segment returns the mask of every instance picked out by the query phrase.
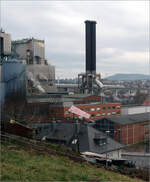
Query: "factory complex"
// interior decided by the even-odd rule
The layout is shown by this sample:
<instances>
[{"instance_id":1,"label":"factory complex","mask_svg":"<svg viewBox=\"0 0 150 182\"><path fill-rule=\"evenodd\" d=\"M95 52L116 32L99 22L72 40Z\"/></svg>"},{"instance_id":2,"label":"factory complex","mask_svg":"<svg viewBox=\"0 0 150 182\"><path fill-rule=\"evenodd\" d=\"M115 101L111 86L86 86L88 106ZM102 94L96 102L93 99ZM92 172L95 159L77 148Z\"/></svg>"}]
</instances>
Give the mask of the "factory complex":
<instances>
[{"instance_id":1,"label":"factory complex","mask_svg":"<svg viewBox=\"0 0 150 182\"><path fill-rule=\"evenodd\" d=\"M85 50L86 59L85 72L77 75L78 79L78 84L74 85L67 85L56 84L55 73L55 68L45 57L45 44L44 40L40 40L33 38L11 41L11 36L1 30L0 35L1 54L0 61L0 98L2 111L1 114L3 128L8 129L6 123L12 120L20 120L25 123L26 126L36 128L36 137L41 140L45 137L51 142L64 144L74 147L72 142L77 139L77 134L79 134L81 142L80 145L81 152L87 152L85 151L95 152L100 154L105 153L109 148L110 155L121 156L120 149L125 145L133 144L145 140L149 138L149 129L150 121L148 120L149 112L145 113L140 113L134 112L134 114L126 115L122 113L123 108L121 102L108 102L103 93L104 89L112 88L112 85L105 85L102 81L100 74L96 72L96 21L85 21L85 28L86 46ZM82 114L76 114L78 113L69 109L73 106ZM89 146L84 146L84 142L88 136ZM12 103L12 110L7 111L7 110ZM67 88L72 88L70 93ZM65 136L64 138L58 137L61 135ZM55 131L57 134L53 135ZM110 152L115 151L113 154Z\"/></svg>"}]
</instances>

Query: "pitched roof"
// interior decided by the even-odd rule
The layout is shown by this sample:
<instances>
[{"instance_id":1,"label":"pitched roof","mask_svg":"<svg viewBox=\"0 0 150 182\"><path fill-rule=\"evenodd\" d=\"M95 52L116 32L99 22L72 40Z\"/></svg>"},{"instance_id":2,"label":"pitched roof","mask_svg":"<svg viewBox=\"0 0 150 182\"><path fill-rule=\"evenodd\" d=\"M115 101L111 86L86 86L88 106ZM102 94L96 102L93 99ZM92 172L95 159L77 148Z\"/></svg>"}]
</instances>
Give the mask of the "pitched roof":
<instances>
[{"instance_id":1,"label":"pitched roof","mask_svg":"<svg viewBox=\"0 0 150 182\"><path fill-rule=\"evenodd\" d=\"M53 123L55 124L50 123L49 125L44 125L46 126L41 127L41 131L37 134L37 138L40 139L42 139L45 135L47 139L55 141L55 140L60 141L65 141L65 142L68 146L73 147L72 141L75 139L79 139L79 148L80 152L85 152L87 151L101 154L106 152L115 150L119 149L124 146L123 145L111 138L104 133L93 128L94 127L89 126L86 124L79 124L78 122L78 127L76 123ZM99 139L107 139L107 141L104 145L100 145L95 141L97 134ZM78 135L77 133L78 131Z\"/></svg>"},{"instance_id":2,"label":"pitched roof","mask_svg":"<svg viewBox=\"0 0 150 182\"><path fill-rule=\"evenodd\" d=\"M85 126L85 131L86 131L84 135L85 135L89 138L84 138L85 140L84 142L83 137L80 139L80 150L81 152L88 151L101 154L104 153L111 151L117 150L123 147L124 145L121 144L105 134L105 133L102 132L97 130L90 126ZM99 135L101 139L102 138L106 138L107 140L106 144L102 145L97 144L94 139L95 139L96 134L97 135ZM87 143L85 147L85 143L87 142L88 142L88 145Z\"/></svg>"},{"instance_id":3,"label":"pitched roof","mask_svg":"<svg viewBox=\"0 0 150 182\"><path fill-rule=\"evenodd\" d=\"M36 137L37 139L41 139L45 136L47 137L45 138L56 140L54 139L58 140L62 140L68 142L69 142L70 139L70 137L71 139L75 132L75 124L69 123L51 123L47 124L42 124L38 126L37 125L37 129L38 133Z\"/></svg>"}]
</instances>

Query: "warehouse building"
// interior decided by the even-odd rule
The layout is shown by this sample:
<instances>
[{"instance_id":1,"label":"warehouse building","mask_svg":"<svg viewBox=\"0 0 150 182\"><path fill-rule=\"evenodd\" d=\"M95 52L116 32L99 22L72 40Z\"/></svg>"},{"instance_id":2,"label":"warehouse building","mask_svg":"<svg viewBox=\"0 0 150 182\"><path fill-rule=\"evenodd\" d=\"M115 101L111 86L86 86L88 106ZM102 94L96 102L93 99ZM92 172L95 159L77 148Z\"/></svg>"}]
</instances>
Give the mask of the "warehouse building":
<instances>
[{"instance_id":1,"label":"warehouse building","mask_svg":"<svg viewBox=\"0 0 150 182\"><path fill-rule=\"evenodd\" d=\"M110 118L104 118L96 121L96 123L94 127L104 132L107 131L111 137L115 138L118 141L123 144L127 145L137 143L146 140L148 140L150 136L150 113L148 112L146 113L144 113L129 115L118 116Z\"/></svg>"}]
</instances>

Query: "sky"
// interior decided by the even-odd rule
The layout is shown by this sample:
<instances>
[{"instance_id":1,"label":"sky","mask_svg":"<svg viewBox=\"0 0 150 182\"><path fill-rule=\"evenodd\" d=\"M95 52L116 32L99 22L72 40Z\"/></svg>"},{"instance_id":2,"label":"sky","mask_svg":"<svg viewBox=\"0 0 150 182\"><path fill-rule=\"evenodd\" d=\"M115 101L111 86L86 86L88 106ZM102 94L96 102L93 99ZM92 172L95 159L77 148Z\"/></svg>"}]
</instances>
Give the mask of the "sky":
<instances>
[{"instance_id":1,"label":"sky","mask_svg":"<svg viewBox=\"0 0 150 182\"><path fill-rule=\"evenodd\" d=\"M85 20L93 20L97 22L96 27L96 57L97 73L101 73L102 78L118 73L128 73L149 74L150 67L149 60L149 1L72 1L6 1L1 0L1 5L0 16L1 22L0 26L4 29L6 33L10 33L12 40L16 40L24 38L29 38L33 37L39 39L45 40L45 57L51 64L55 66L56 72L56 78L75 78L80 73L85 71Z\"/></svg>"}]
</instances>

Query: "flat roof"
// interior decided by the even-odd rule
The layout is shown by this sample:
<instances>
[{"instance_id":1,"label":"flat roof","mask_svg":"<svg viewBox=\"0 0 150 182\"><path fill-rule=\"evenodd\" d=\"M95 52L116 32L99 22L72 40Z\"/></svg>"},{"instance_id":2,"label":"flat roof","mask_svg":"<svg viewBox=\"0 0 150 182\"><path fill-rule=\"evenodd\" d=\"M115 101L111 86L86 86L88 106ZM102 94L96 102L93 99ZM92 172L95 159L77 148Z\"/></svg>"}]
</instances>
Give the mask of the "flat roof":
<instances>
[{"instance_id":1,"label":"flat roof","mask_svg":"<svg viewBox=\"0 0 150 182\"><path fill-rule=\"evenodd\" d=\"M138 123L146 121L149 121L150 123L150 112L146 112L144 113L135 114L129 115L115 116L114 116L111 118L109 119L114 122L122 125L131 124Z\"/></svg>"}]
</instances>

